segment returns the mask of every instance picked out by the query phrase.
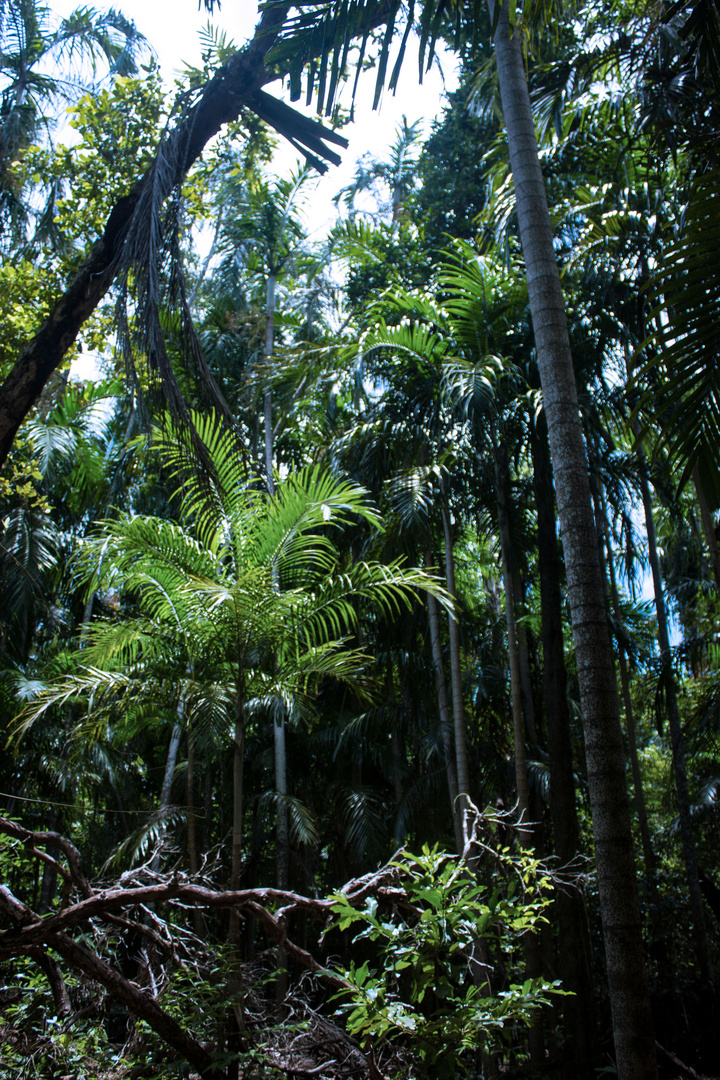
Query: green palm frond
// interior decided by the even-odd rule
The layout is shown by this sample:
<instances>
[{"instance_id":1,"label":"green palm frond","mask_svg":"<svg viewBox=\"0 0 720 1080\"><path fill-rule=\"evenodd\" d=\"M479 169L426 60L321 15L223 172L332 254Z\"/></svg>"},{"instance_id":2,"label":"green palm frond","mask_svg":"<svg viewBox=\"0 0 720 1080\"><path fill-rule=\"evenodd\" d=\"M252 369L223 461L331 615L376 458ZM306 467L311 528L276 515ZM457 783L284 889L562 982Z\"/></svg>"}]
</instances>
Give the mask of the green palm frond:
<instances>
[{"instance_id":1,"label":"green palm frond","mask_svg":"<svg viewBox=\"0 0 720 1080\"><path fill-rule=\"evenodd\" d=\"M302 846L315 847L319 842L320 837L316 820L311 811L301 799L273 790L266 790L258 801L258 808L262 814L274 809L276 815L281 808L286 811L289 821L289 837L290 843L296 846Z\"/></svg>"},{"instance_id":2,"label":"green palm frond","mask_svg":"<svg viewBox=\"0 0 720 1080\"><path fill-rule=\"evenodd\" d=\"M82 668L78 674L68 675L52 683L36 686L32 701L22 710L13 727L12 735L19 738L51 708L64 706L71 702L82 700L88 701L88 710L98 713L102 707L109 705L117 696L135 685L135 681L125 673L102 670L88 666Z\"/></svg>"},{"instance_id":3,"label":"green palm frond","mask_svg":"<svg viewBox=\"0 0 720 1080\"><path fill-rule=\"evenodd\" d=\"M386 807L376 793L370 789L346 791L341 801L340 812L346 847L351 858L360 861L366 854L369 847L382 847L387 839L387 827L388 823Z\"/></svg>"},{"instance_id":4,"label":"green palm frond","mask_svg":"<svg viewBox=\"0 0 720 1080\"><path fill-rule=\"evenodd\" d=\"M166 810L153 812L146 822L134 831L114 849L102 868L103 873L109 870L130 869L149 856L152 851L167 841L168 829L186 820L186 811L176 807L170 807Z\"/></svg>"},{"instance_id":5,"label":"green palm frond","mask_svg":"<svg viewBox=\"0 0 720 1080\"><path fill-rule=\"evenodd\" d=\"M720 173L713 172L697 180L691 193L680 235L667 252L653 277L649 293L655 308L651 316L654 326L646 345L648 358L636 376L644 390L639 409L647 418L647 428L660 426L660 440L678 461L684 483L697 465L707 497L716 505L720 505L720 302L720 266L716 255L720 245Z\"/></svg>"},{"instance_id":6,"label":"green palm frond","mask_svg":"<svg viewBox=\"0 0 720 1080\"><path fill-rule=\"evenodd\" d=\"M444 366L443 382L446 392L451 400L460 405L464 416L478 423L497 407L497 387L500 379L507 369L507 365L501 357L487 353L477 362L465 360L461 358L448 361Z\"/></svg>"},{"instance_id":7,"label":"green palm frond","mask_svg":"<svg viewBox=\"0 0 720 1080\"><path fill-rule=\"evenodd\" d=\"M405 529L420 528L427 532L436 506L445 469L439 463L424 467L416 466L397 474L386 481L385 490L391 507Z\"/></svg>"},{"instance_id":8,"label":"green palm frond","mask_svg":"<svg viewBox=\"0 0 720 1080\"><path fill-rule=\"evenodd\" d=\"M398 326L388 326L383 319L370 331L362 336L360 346L365 355L375 350L386 348L412 356L423 364L432 364L442 361L449 349L449 343L437 331L434 327L404 319Z\"/></svg>"}]
</instances>

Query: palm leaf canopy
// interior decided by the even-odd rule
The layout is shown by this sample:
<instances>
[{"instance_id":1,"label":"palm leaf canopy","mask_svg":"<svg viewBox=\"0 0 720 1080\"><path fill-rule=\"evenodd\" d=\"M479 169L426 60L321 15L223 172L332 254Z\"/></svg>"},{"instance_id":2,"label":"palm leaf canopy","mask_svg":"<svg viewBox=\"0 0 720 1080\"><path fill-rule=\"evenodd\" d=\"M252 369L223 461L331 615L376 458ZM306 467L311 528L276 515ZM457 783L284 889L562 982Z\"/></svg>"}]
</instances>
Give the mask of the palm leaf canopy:
<instances>
[{"instance_id":1,"label":"palm leaf canopy","mask_svg":"<svg viewBox=\"0 0 720 1080\"><path fill-rule=\"evenodd\" d=\"M39 695L22 722L24 727L50 705L107 692L113 687L134 699L143 694L143 683L159 687L158 670L182 683L188 672L222 686L242 678L248 696L266 697L289 692L303 696L327 676L343 681L354 680L369 661L359 648L348 648L347 638L365 615L393 619L409 606L418 590L431 590L448 609L452 604L436 580L421 570L371 561L353 562L335 543L342 530L362 525L376 531L382 525L363 488L311 466L280 481L274 498L247 481L235 437L214 419L194 416L214 469L212 480L191 470L191 436L174 436L169 426L156 432L156 443L163 458L181 482L181 523L150 516L125 514L102 524L99 537L84 544L76 564L91 590L113 596L129 617L96 622L78 659L83 669ZM125 673L115 681L107 671Z\"/></svg>"},{"instance_id":2,"label":"palm leaf canopy","mask_svg":"<svg viewBox=\"0 0 720 1080\"><path fill-rule=\"evenodd\" d=\"M665 255L652 280L649 293L653 304L651 333L645 344L646 358L636 377L644 391L638 409L646 416L646 426L660 429L660 441L669 448L681 468L684 483L697 465L706 497L716 506L720 506L720 300L720 268L717 257L720 246L720 174L713 172L697 180L691 192L681 230Z\"/></svg>"}]
</instances>

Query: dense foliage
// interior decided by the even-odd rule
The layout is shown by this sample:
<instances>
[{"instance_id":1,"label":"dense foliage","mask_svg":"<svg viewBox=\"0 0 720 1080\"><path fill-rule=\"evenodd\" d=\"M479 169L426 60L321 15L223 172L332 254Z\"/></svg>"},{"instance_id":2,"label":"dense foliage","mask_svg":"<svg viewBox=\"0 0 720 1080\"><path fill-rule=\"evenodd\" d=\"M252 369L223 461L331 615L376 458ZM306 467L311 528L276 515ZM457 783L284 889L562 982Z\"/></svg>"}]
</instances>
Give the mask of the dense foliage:
<instances>
[{"instance_id":1,"label":"dense foliage","mask_svg":"<svg viewBox=\"0 0 720 1080\"><path fill-rule=\"evenodd\" d=\"M317 170L345 140L262 90L279 72L339 125L335 96L369 65L392 88L410 38L401 4L264 4L257 36L241 51L208 29L204 64L169 94L134 27L122 15L83 8L62 22L32 0L13 0L0 8L0 433L11 448L0 473L0 913L0 1079L155 1077L533 1077L710 1077L718 1074L720 875L720 532L720 435L717 146L720 31L714 4L603 4L558 16L539 4L516 9L511 35L479 5L416 5L422 62L441 44L458 55L460 82L429 131L405 118L388 152L359 154L355 181L336 196L320 242L307 222ZM577 398L556 403L534 274L503 72L502 43L522 51L562 290ZM597 566L601 630L610 648L608 706L588 699L588 600ZM592 527L579 563L570 533L582 509L567 474L582 472ZM310 161L286 176L273 165L279 132ZM567 469L556 409L578 429L582 461ZM641 951L631 995L617 940ZM628 923L607 882L631 883ZM97 375L80 380L70 364L93 355ZM620 756L620 789L611 785L613 746Z\"/></svg>"}]
</instances>

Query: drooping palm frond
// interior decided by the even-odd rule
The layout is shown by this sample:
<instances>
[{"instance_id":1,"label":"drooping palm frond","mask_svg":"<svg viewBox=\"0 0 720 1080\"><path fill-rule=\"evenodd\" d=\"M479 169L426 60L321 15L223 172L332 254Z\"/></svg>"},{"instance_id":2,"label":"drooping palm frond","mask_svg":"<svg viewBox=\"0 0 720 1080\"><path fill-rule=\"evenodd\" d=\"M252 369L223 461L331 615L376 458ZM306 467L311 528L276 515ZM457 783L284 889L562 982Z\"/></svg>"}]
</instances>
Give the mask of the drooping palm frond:
<instances>
[{"instance_id":1,"label":"drooping palm frond","mask_svg":"<svg viewBox=\"0 0 720 1080\"><path fill-rule=\"evenodd\" d=\"M360 862L366 854L370 846L382 848L387 841L388 833L388 824L386 808L376 792L368 788L357 790L346 790L342 796L340 810L344 839L350 857Z\"/></svg>"},{"instance_id":2,"label":"drooping palm frond","mask_svg":"<svg viewBox=\"0 0 720 1080\"><path fill-rule=\"evenodd\" d=\"M134 680L125 673L105 671L90 667L86 667L77 674L67 675L54 683L42 684L34 680L32 688L24 687L22 678L18 678L19 696L31 699L17 718L13 728L13 736L20 737L52 707L62 707L75 700L86 699L89 703L89 707L98 710L110 701L115 701L118 694L134 686Z\"/></svg>"},{"instance_id":3,"label":"drooping palm frond","mask_svg":"<svg viewBox=\"0 0 720 1080\"><path fill-rule=\"evenodd\" d=\"M186 811L178 807L168 807L167 809L149 814L148 820L132 832L127 838L117 845L101 869L102 874L112 869L131 869L140 861L147 858L153 851L158 852L164 847L171 846L172 842L167 835L171 826L175 826L186 819Z\"/></svg>"},{"instance_id":4,"label":"drooping palm frond","mask_svg":"<svg viewBox=\"0 0 720 1080\"><path fill-rule=\"evenodd\" d=\"M712 172L696 180L691 192L680 233L663 258L651 281L650 296L654 306L651 330L646 344L646 357L636 377L644 392L638 409L646 419L645 430L659 428L661 443L667 446L681 468L681 482L685 483L697 465L706 496L716 506L720 505L720 323L720 267L716 256L720 245L720 173Z\"/></svg>"},{"instance_id":5,"label":"drooping palm frond","mask_svg":"<svg viewBox=\"0 0 720 1080\"><path fill-rule=\"evenodd\" d=\"M434 509L437 505L445 469L438 463L428 466L419 466L399 472L386 481L385 489L391 507L405 529L420 529L427 532L431 523Z\"/></svg>"},{"instance_id":6,"label":"drooping palm frond","mask_svg":"<svg viewBox=\"0 0 720 1080\"><path fill-rule=\"evenodd\" d=\"M273 790L265 790L258 800L258 809L262 812L275 811L275 814L284 809L289 820L289 840L293 845L313 847L317 845L319 841L318 825L312 812L301 799Z\"/></svg>"},{"instance_id":7,"label":"drooping palm frond","mask_svg":"<svg viewBox=\"0 0 720 1080\"><path fill-rule=\"evenodd\" d=\"M713 776L704 783L690 807L690 816L695 824L707 829L720 827L720 777ZM680 824L679 819L674 822L671 831L671 835L676 838L680 833Z\"/></svg>"}]
</instances>

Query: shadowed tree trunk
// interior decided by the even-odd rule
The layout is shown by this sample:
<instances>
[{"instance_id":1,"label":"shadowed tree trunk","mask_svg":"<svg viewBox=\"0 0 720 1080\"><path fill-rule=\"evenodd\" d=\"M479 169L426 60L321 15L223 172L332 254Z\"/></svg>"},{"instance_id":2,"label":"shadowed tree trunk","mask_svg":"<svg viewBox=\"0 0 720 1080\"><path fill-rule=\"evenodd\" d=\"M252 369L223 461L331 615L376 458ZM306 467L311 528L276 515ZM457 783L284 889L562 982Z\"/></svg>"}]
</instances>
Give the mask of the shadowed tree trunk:
<instances>
[{"instance_id":1,"label":"shadowed tree trunk","mask_svg":"<svg viewBox=\"0 0 720 1080\"><path fill-rule=\"evenodd\" d=\"M546 424L542 415L530 432L537 520L543 657L543 685L550 766L550 807L556 856L560 867L571 866L580 852L579 829L576 806L570 718L567 696L567 679L564 651L561 580L562 570L556 531L555 500ZM591 951L584 899L579 889L572 881L558 891L556 900L559 935L559 973L563 986L573 993L562 999L562 1013L571 1061L566 1070L567 1080L594 1080L599 1053L591 965Z\"/></svg>"},{"instance_id":2,"label":"shadowed tree trunk","mask_svg":"<svg viewBox=\"0 0 720 1080\"><path fill-rule=\"evenodd\" d=\"M705 984L713 978L707 938L690 809L690 802L682 728L677 699L677 689L672 668L668 627L657 546L655 526L644 451L638 444L638 466L648 542L648 554L653 580L658 637L665 689L666 708L671 737L672 761L676 793L681 842L687 878L693 937L698 975Z\"/></svg>"},{"instance_id":3,"label":"shadowed tree trunk","mask_svg":"<svg viewBox=\"0 0 720 1080\"><path fill-rule=\"evenodd\" d=\"M638 755L633 706L630 690L630 681L626 650L622 640L618 640L618 661L623 702L625 713L626 728L637 815L647 879L654 893L655 889L653 875L655 859L651 841L643 786ZM611 604L618 635L622 633L622 618L619 599L611 534L606 501L601 489L598 494L598 503L604 537Z\"/></svg>"},{"instance_id":4,"label":"shadowed tree trunk","mask_svg":"<svg viewBox=\"0 0 720 1080\"><path fill-rule=\"evenodd\" d=\"M620 1080L657 1080L657 1066L642 939L618 699L604 599L588 475L565 312L523 60L520 30L511 35L507 2L500 11L494 38L499 84L507 134L520 232L555 481L578 671L600 899L617 1065Z\"/></svg>"},{"instance_id":5,"label":"shadowed tree trunk","mask_svg":"<svg viewBox=\"0 0 720 1080\"><path fill-rule=\"evenodd\" d=\"M458 789L460 800L459 810L463 821L463 835L466 840L465 811L467 804L466 798L469 794L469 774L460 649L459 627L456 616L448 613L448 622L453 710L453 725ZM442 517L445 546L446 586L449 594L455 601L457 597L456 589L454 556L451 527L447 509L442 505Z\"/></svg>"},{"instance_id":6,"label":"shadowed tree trunk","mask_svg":"<svg viewBox=\"0 0 720 1080\"><path fill-rule=\"evenodd\" d=\"M513 724L517 810L520 821L526 821L528 816L529 796L526 759L525 730L523 715L520 665L511 562L511 542L507 501L508 477L507 455L503 446L494 440L494 459L495 483L505 599L509 667L510 671L511 701ZM530 842L528 837L524 842Z\"/></svg>"},{"instance_id":7,"label":"shadowed tree trunk","mask_svg":"<svg viewBox=\"0 0 720 1080\"><path fill-rule=\"evenodd\" d=\"M452 744L449 708L440 637L437 603L433 595L427 594L428 622L435 679L441 734L445 760L448 789L451 806L456 845L456 849L460 855L464 848L462 824L458 812L458 780ZM432 555L428 548L425 561L428 568L432 566Z\"/></svg>"}]
</instances>

